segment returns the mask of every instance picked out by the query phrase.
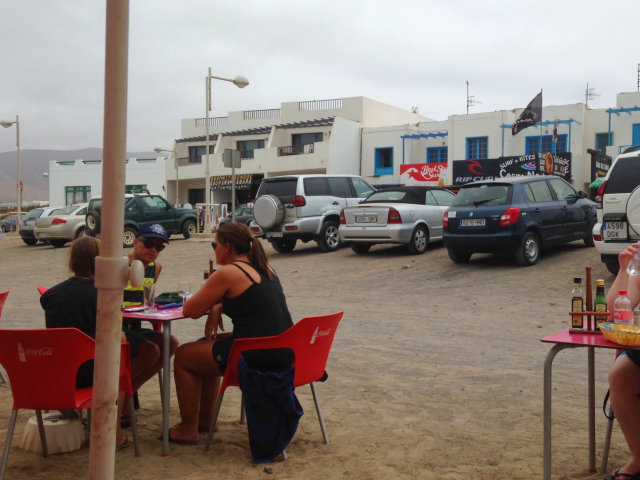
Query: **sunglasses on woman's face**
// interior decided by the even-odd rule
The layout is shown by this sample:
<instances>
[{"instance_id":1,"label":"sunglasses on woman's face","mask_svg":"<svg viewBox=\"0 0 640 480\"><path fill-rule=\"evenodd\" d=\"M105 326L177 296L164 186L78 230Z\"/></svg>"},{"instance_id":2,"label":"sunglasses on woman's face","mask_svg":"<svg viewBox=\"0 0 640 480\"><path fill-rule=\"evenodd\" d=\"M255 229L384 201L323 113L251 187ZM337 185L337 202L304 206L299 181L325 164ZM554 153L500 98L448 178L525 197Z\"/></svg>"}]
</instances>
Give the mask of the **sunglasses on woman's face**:
<instances>
[{"instance_id":1,"label":"sunglasses on woman's face","mask_svg":"<svg viewBox=\"0 0 640 480\"><path fill-rule=\"evenodd\" d=\"M213 242L212 240L211 245L214 250L216 249L218 244L214 241Z\"/></svg>"},{"instance_id":2,"label":"sunglasses on woman's face","mask_svg":"<svg viewBox=\"0 0 640 480\"><path fill-rule=\"evenodd\" d=\"M152 240L146 239L142 241L145 247L145 248L150 249L155 248L157 252L161 252L165 249L165 245L153 242Z\"/></svg>"}]
</instances>

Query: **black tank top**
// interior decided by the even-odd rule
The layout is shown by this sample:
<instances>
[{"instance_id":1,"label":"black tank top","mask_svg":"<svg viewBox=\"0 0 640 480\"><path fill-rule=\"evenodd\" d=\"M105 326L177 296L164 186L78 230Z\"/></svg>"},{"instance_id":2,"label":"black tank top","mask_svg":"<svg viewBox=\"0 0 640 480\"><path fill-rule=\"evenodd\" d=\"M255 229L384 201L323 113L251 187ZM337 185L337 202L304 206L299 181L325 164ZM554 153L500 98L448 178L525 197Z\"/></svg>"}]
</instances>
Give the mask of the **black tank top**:
<instances>
[{"instance_id":1,"label":"black tank top","mask_svg":"<svg viewBox=\"0 0 640 480\"><path fill-rule=\"evenodd\" d=\"M232 299L223 298L223 312L232 319L233 327L233 338L241 338L271 336L277 335L289 329L293 324L283 291L278 277L274 274L271 281L264 273L248 262L238 261L231 264L242 271L252 283L250 287L237 297ZM292 351L279 349L262 352L251 352L244 356L250 366L267 370L284 368L293 361ZM260 283L255 282L248 272L236 263L244 263L254 268L260 277Z\"/></svg>"}]
</instances>

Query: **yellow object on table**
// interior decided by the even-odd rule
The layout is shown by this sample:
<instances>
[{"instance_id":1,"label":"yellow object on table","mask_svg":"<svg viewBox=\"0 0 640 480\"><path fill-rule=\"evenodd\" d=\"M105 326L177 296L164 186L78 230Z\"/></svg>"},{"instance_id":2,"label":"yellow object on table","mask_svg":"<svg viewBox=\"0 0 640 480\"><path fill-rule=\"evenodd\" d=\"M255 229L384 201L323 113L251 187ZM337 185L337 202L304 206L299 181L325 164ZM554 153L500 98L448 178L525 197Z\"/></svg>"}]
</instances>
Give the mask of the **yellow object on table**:
<instances>
[{"instance_id":1,"label":"yellow object on table","mask_svg":"<svg viewBox=\"0 0 640 480\"><path fill-rule=\"evenodd\" d=\"M623 346L640 347L640 327L635 325L607 322L601 325L600 329L604 337L608 340Z\"/></svg>"}]
</instances>

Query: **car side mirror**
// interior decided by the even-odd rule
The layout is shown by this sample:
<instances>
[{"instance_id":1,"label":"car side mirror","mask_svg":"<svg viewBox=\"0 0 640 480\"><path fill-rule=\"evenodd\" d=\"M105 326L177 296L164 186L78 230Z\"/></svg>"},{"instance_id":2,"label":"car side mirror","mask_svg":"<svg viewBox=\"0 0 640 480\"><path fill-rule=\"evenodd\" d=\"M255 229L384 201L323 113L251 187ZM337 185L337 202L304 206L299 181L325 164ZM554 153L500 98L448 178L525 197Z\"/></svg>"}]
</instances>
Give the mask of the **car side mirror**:
<instances>
[{"instance_id":1,"label":"car side mirror","mask_svg":"<svg viewBox=\"0 0 640 480\"><path fill-rule=\"evenodd\" d=\"M587 198L587 196L586 192L582 191L578 191L577 198L579 199L583 199Z\"/></svg>"}]
</instances>

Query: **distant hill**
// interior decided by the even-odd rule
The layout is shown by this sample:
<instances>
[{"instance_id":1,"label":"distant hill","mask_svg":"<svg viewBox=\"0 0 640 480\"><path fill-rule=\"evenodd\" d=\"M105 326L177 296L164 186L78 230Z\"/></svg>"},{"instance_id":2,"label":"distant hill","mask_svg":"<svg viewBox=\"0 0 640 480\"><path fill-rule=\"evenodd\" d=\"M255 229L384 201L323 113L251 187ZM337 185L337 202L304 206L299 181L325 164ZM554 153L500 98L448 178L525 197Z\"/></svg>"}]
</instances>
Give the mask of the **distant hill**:
<instances>
[{"instance_id":1,"label":"distant hill","mask_svg":"<svg viewBox=\"0 0 640 480\"><path fill-rule=\"evenodd\" d=\"M102 148L88 148L76 150L51 150L21 149L21 160L20 171L23 184L23 204L28 205L34 201L49 201L49 177L42 174L49 172L49 161L95 160L103 159ZM0 202L16 202L17 166L17 160L16 151L0 153ZM127 158L154 158L159 155L154 152L136 152L127 154Z\"/></svg>"}]
</instances>

